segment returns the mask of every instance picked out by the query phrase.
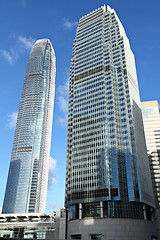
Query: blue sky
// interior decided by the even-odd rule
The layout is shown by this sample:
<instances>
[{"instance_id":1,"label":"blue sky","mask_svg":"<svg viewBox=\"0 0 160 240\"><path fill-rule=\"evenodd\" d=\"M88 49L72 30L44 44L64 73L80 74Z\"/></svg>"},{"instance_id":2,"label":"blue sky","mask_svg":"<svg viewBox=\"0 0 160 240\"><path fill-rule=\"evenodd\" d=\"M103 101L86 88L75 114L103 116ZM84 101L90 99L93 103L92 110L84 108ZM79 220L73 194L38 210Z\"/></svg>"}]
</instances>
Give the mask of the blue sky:
<instances>
[{"instance_id":1,"label":"blue sky","mask_svg":"<svg viewBox=\"0 0 160 240\"><path fill-rule=\"evenodd\" d=\"M0 154L0 208L2 207L10 160L12 148L15 126L15 121L20 101L25 74L31 48L35 41L42 38L49 38L52 44L56 54L56 63L57 67L56 76L56 87L53 124L51 151L51 159L50 176L46 211L51 212L63 207L64 197L65 172L67 132L67 110L68 88L69 69L72 52L72 46L76 31L79 19L86 14L105 4L109 4L115 10L121 21L125 29L131 45L132 50L135 56L140 91L141 101L154 100L160 101L159 89L160 73L160 17L159 13L160 5L160 0L147 1L141 0L110 0L106 1L100 0L58 0L2 0L0 3Z\"/></svg>"}]
</instances>

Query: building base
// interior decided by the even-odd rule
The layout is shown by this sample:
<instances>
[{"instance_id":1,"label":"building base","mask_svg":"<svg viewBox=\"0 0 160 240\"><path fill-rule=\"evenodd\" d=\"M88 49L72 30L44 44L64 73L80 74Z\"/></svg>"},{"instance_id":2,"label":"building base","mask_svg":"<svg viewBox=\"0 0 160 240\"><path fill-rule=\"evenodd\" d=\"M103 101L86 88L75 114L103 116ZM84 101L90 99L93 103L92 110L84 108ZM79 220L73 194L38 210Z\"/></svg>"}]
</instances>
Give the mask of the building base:
<instances>
[{"instance_id":1,"label":"building base","mask_svg":"<svg viewBox=\"0 0 160 240\"><path fill-rule=\"evenodd\" d=\"M158 209L155 209L155 217L157 229L158 235L158 240L160 240L160 208L156 208Z\"/></svg>"},{"instance_id":2,"label":"building base","mask_svg":"<svg viewBox=\"0 0 160 240\"><path fill-rule=\"evenodd\" d=\"M56 239L61 239L61 240L66 238L66 211L65 209L61 209L60 211L52 213L34 213L4 214L0 214L0 239L11 239L9 238L16 239L48 239L52 240Z\"/></svg>"},{"instance_id":3,"label":"building base","mask_svg":"<svg viewBox=\"0 0 160 240\"><path fill-rule=\"evenodd\" d=\"M70 239L95 240L148 240L154 240L158 239L157 236L157 232L155 222L150 221L141 219L134 219L112 218L84 218L86 219L78 220L73 220L68 222L68 238L66 239L72 240Z\"/></svg>"}]
</instances>

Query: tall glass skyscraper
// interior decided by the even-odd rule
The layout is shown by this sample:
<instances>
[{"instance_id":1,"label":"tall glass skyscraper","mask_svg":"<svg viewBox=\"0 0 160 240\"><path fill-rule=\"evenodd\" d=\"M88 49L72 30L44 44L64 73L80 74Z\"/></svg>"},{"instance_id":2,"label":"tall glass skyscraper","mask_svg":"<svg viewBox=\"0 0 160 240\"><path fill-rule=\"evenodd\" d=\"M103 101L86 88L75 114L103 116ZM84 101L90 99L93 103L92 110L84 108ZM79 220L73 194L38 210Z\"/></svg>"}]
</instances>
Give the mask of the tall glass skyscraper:
<instances>
[{"instance_id":1,"label":"tall glass skyscraper","mask_svg":"<svg viewBox=\"0 0 160 240\"><path fill-rule=\"evenodd\" d=\"M70 68L69 91L69 101L68 124L67 147L66 185L65 204L69 211L69 219L74 220L78 219L81 220L89 217L96 218L117 218L146 219L151 220L152 207L154 206L154 200L145 141L139 94L134 56L130 48L129 42L123 27L114 10L108 7L103 6L80 19L73 45L73 50ZM69 234L72 239L81 239L81 234L76 232L83 228L83 232L87 231L85 227L86 223L79 222L77 228L73 221L69 226ZM95 233L96 228L100 223L94 223L94 233L90 234L90 238L86 236L82 239L101 239L104 234Z\"/></svg>"},{"instance_id":2,"label":"tall glass skyscraper","mask_svg":"<svg viewBox=\"0 0 160 240\"><path fill-rule=\"evenodd\" d=\"M54 100L56 67L55 62L55 54L52 45L48 39L43 39L36 42L32 49L27 67L26 74L24 81L23 90L19 108L18 116L15 133L11 159L5 195L2 213L16 213L39 212L45 212L47 191L50 150L52 126Z\"/></svg>"}]
</instances>

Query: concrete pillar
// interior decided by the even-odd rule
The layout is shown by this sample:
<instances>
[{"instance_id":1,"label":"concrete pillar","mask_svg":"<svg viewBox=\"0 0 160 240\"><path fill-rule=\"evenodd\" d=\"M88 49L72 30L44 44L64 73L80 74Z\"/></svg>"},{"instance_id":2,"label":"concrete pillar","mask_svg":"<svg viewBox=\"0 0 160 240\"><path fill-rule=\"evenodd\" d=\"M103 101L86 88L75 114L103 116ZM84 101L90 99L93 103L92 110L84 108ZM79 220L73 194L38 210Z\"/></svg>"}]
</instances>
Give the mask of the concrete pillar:
<instances>
[{"instance_id":1,"label":"concrete pillar","mask_svg":"<svg viewBox=\"0 0 160 240\"><path fill-rule=\"evenodd\" d=\"M79 203L79 219L82 219L82 205L83 204Z\"/></svg>"},{"instance_id":2,"label":"concrete pillar","mask_svg":"<svg viewBox=\"0 0 160 240\"><path fill-rule=\"evenodd\" d=\"M145 203L144 205L143 203L143 208L144 220L147 220L146 209Z\"/></svg>"},{"instance_id":3,"label":"concrete pillar","mask_svg":"<svg viewBox=\"0 0 160 240\"><path fill-rule=\"evenodd\" d=\"M151 221L153 222L154 221L153 208L150 208L151 214Z\"/></svg>"},{"instance_id":4,"label":"concrete pillar","mask_svg":"<svg viewBox=\"0 0 160 240\"><path fill-rule=\"evenodd\" d=\"M100 217L103 218L103 202L101 200L100 205Z\"/></svg>"},{"instance_id":5,"label":"concrete pillar","mask_svg":"<svg viewBox=\"0 0 160 240\"><path fill-rule=\"evenodd\" d=\"M69 222L70 219L70 208L68 208L68 213L67 216Z\"/></svg>"}]
</instances>

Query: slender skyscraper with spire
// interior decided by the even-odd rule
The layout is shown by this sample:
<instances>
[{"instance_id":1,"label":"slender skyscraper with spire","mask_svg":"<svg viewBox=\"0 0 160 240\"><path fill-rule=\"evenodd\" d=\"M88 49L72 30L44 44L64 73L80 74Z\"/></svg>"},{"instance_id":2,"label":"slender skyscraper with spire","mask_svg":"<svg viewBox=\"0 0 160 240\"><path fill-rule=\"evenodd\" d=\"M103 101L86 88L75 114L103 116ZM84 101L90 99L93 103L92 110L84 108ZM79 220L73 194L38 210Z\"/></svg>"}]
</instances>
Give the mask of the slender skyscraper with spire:
<instances>
[{"instance_id":1,"label":"slender skyscraper with spire","mask_svg":"<svg viewBox=\"0 0 160 240\"><path fill-rule=\"evenodd\" d=\"M32 49L27 67L19 109L15 133L11 159L5 195L2 213L17 213L40 212L45 212L47 191L50 150L52 126L53 112L54 100L56 67L55 62L55 54L52 45L48 39L37 40Z\"/></svg>"},{"instance_id":2,"label":"slender skyscraper with spire","mask_svg":"<svg viewBox=\"0 0 160 240\"><path fill-rule=\"evenodd\" d=\"M70 69L69 90L69 107L68 120L67 153L66 182L65 204L69 211L68 235L69 239L136 239L151 239L151 232L146 234L144 219L151 220L152 211L154 206L154 200L146 148L142 118L138 85L136 71L134 56L130 48L130 45L124 29L114 10L109 7L104 6L81 18L77 30L73 46L73 50ZM128 224L132 227L127 229L124 234L120 231L122 225ZM138 219L136 228L133 219ZM140 236L134 234L141 232Z\"/></svg>"}]
</instances>

